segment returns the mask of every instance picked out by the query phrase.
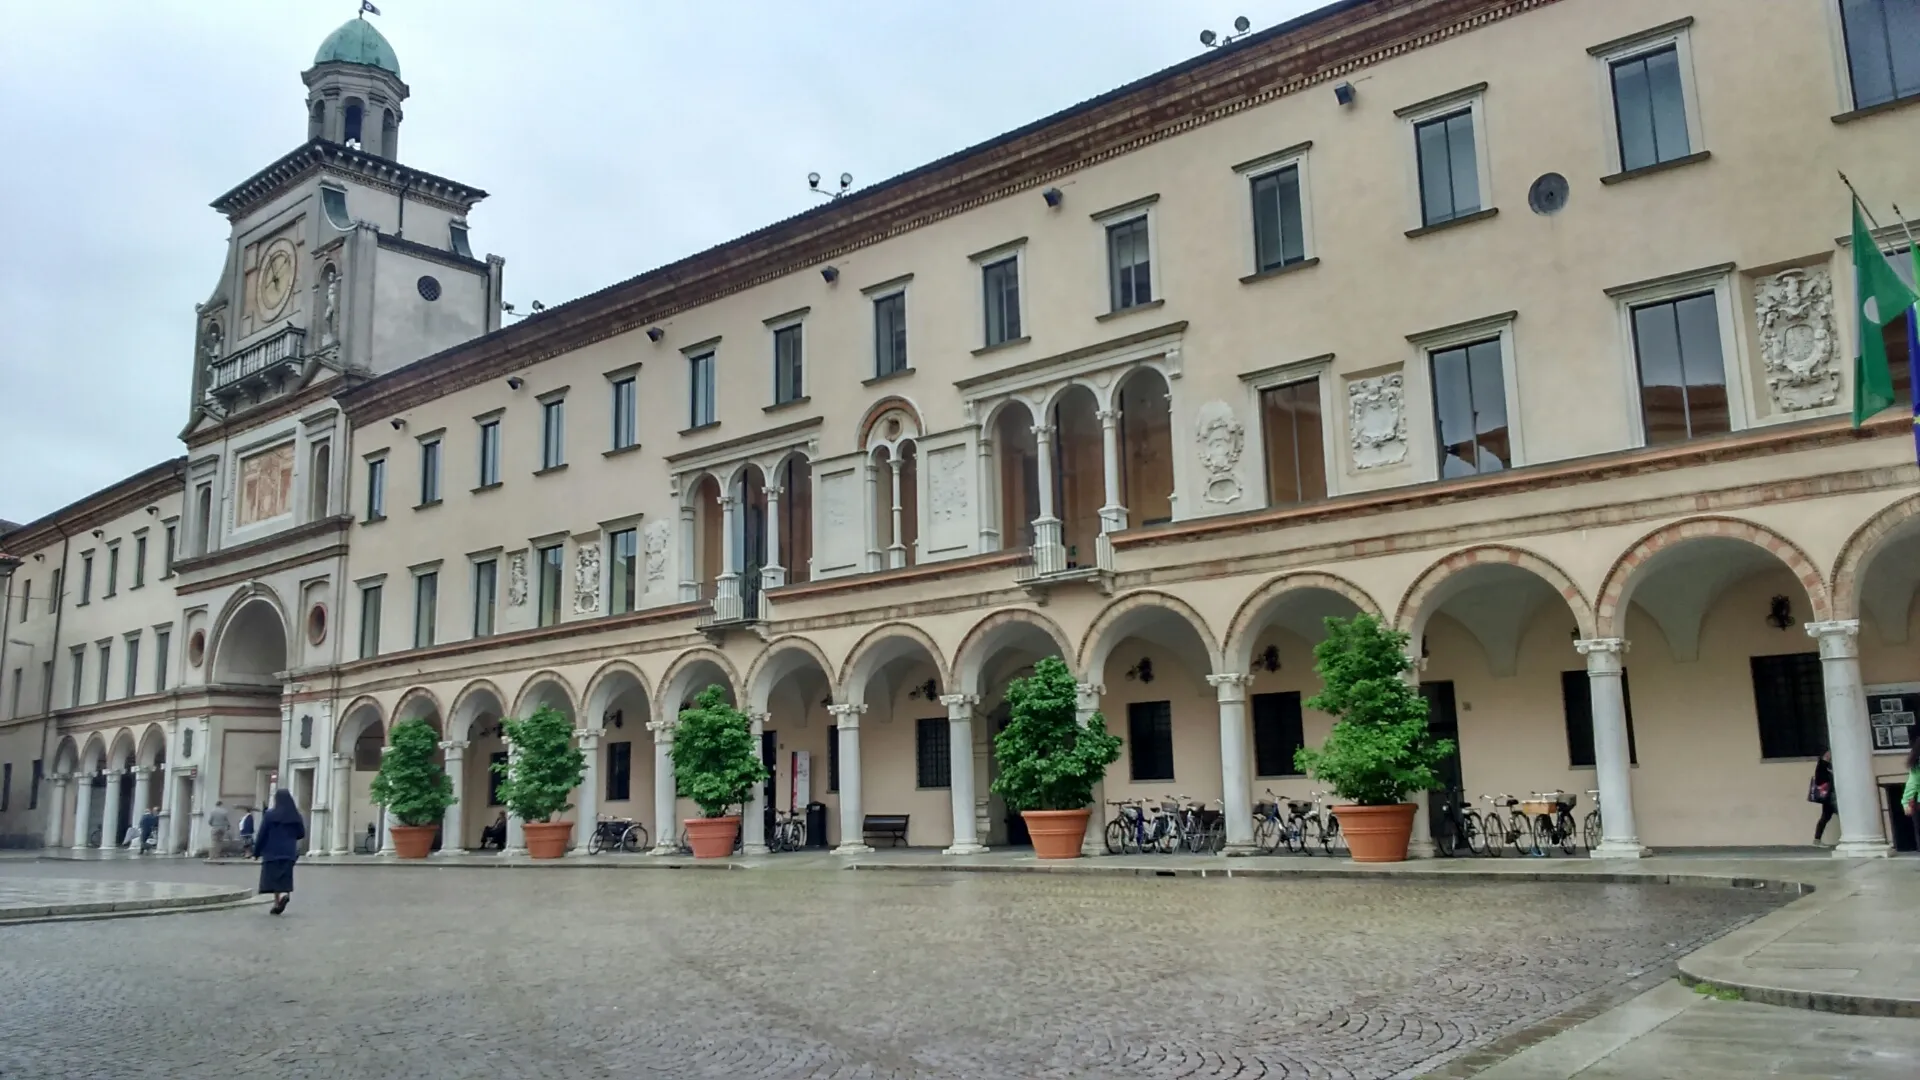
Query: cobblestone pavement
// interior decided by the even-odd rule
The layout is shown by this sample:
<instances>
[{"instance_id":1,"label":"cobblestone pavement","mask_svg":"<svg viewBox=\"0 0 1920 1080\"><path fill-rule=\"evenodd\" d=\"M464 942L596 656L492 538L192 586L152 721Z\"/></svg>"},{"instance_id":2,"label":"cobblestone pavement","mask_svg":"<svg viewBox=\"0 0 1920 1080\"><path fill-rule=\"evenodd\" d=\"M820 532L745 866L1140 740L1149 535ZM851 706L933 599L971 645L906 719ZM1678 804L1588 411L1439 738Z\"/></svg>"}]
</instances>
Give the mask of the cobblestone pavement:
<instances>
[{"instance_id":1,"label":"cobblestone pavement","mask_svg":"<svg viewBox=\"0 0 1920 1080\"><path fill-rule=\"evenodd\" d=\"M1610 885L1181 880L1025 875L711 872L565 873L304 867L290 913L275 919L260 909L0 929L0 1077L484 1078L1385 1077L1413 1075L1577 1005L1782 902L1784 896L1735 890ZM252 869L174 862L0 865L0 882L26 875L244 883Z\"/></svg>"},{"instance_id":2,"label":"cobblestone pavement","mask_svg":"<svg viewBox=\"0 0 1920 1080\"><path fill-rule=\"evenodd\" d=\"M210 885L52 877L0 876L0 921L29 918L178 907L241 898L252 891Z\"/></svg>"}]
</instances>

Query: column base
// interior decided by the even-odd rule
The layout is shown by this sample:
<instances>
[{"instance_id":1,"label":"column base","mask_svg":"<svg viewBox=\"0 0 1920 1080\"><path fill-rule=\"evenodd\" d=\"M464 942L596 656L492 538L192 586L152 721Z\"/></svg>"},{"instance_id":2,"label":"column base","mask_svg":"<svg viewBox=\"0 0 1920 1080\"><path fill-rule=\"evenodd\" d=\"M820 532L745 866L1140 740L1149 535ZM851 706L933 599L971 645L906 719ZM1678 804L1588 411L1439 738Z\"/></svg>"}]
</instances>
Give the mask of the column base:
<instances>
[{"instance_id":1,"label":"column base","mask_svg":"<svg viewBox=\"0 0 1920 1080\"><path fill-rule=\"evenodd\" d=\"M957 843L943 850L941 854L950 855L974 855L988 853L990 849L986 846L975 842Z\"/></svg>"},{"instance_id":2,"label":"column base","mask_svg":"<svg viewBox=\"0 0 1920 1080\"><path fill-rule=\"evenodd\" d=\"M1843 837L1831 852L1833 858L1889 858L1893 851L1888 843L1880 839L1847 839Z\"/></svg>"},{"instance_id":3,"label":"column base","mask_svg":"<svg viewBox=\"0 0 1920 1080\"><path fill-rule=\"evenodd\" d=\"M1652 852L1635 838L1603 838L1599 846L1589 851L1589 859L1640 859L1650 856Z\"/></svg>"},{"instance_id":4,"label":"column base","mask_svg":"<svg viewBox=\"0 0 1920 1080\"><path fill-rule=\"evenodd\" d=\"M669 842L663 841L652 848L648 854L652 856L670 856L682 854L676 844Z\"/></svg>"},{"instance_id":5,"label":"column base","mask_svg":"<svg viewBox=\"0 0 1920 1080\"><path fill-rule=\"evenodd\" d=\"M1253 843L1228 843L1223 849L1223 854L1228 857L1247 857L1257 855L1262 853L1258 845Z\"/></svg>"},{"instance_id":6,"label":"column base","mask_svg":"<svg viewBox=\"0 0 1920 1080\"><path fill-rule=\"evenodd\" d=\"M509 846L500 853L504 857L527 857L527 849L523 846Z\"/></svg>"},{"instance_id":7,"label":"column base","mask_svg":"<svg viewBox=\"0 0 1920 1080\"><path fill-rule=\"evenodd\" d=\"M431 857L437 858L456 857L464 857L469 854L464 848L455 848L451 849L443 848L442 849L431 853Z\"/></svg>"},{"instance_id":8,"label":"column base","mask_svg":"<svg viewBox=\"0 0 1920 1080\"><path fill-rule=\"evenodd\" d=\"M1437 850L1432 839L1426 836L1416 835L1410 838L1408 848L1408 859L1433 859L1437 857Z\"/></svg>"},{"instance_id":9,"label":"column base","mask_svg":"<svg viewBox=\"0 0 1920 1080\"><path fill-rule=\"evenodd\" d=\"M770 849L763 843L748 843L742 845L742 854L745 856L760 856L767 855L771 853Z\"/></svg>"},{"instance_id":10,"label":"column base","mask_svg":"<svg viewBox=\"0 0 1920 1080\"><path fill-rule=\"evenodd\" d=\"M842 843L832 851L834 855L857 855L873 853L875 849L863 843Z\"/></svg>"}]
</instances>

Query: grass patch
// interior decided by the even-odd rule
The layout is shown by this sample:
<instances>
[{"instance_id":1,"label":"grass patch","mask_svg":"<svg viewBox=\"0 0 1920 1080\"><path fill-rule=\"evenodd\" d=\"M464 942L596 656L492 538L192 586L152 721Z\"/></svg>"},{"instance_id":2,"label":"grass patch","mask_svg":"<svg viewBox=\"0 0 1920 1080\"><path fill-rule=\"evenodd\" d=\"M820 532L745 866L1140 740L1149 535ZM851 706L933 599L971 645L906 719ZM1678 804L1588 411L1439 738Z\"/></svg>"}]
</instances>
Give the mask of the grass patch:
<instances>
[{"instance_id":1,"label":"grass patch","mask_svg":"<svg viewBox=\"0 0 1920 1080\"><path fill-rule=\"evenodd\" d=\"M1694 983L1692 988L1696 994L1722 1001L1735 1001L1744 1000L1743 991L1736 987L1724 986L1704 981Z\"/></svg>"}]
</instances>

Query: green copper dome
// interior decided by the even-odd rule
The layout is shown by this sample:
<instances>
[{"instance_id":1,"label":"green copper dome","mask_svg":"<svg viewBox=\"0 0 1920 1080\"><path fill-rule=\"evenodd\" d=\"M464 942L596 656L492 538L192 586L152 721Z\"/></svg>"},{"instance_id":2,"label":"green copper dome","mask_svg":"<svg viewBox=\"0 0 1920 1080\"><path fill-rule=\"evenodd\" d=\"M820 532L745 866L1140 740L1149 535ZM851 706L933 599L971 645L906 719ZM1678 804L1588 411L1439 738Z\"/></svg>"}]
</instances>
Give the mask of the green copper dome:
<instances>
[{"instance_id":1,"label":"green copper dome","mask_svg":"<svg viewBox=\"0 0 1920 1080\"><path fill-rule=\"evenodd\" d=\"M401 75L396 53L389 43L372 24L363 18L355 18L345 23L329 35L320 46L315 56L315 65L331 62L345 62L381 68L397 76Z\"/></svg>"}]
</instances>

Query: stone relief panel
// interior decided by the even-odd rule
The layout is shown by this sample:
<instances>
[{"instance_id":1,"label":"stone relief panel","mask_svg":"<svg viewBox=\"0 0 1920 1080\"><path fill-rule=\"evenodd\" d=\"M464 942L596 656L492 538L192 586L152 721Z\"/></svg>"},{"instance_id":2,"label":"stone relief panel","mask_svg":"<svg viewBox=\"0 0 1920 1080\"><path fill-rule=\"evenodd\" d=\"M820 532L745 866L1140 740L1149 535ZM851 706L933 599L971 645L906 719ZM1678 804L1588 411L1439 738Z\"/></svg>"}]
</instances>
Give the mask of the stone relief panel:
<instances>
[{"instance_id":1,"label":"stone relief panel","mask_svg":"<svg viewBox=\"0 0 1920 1080\"><path fill-rule=\"evenodd\" d=\"M245 526L279 517L290 512L293 484L294 444L287 443L242 459L239 464L239 495L235 526Z\"/></svg>"},{"instance_id":2,"label":"stone relief panel","mask_svg":"<svg viewBox=\"0 0 1920 1080\"><path fill-rule=\"evenodd\" d=\"M520 607L527 603L528 595L527 557L525 550L513 552L509 559L509 572L507 600L509 606Z\"/></svg>"},{"instance_id":3,"label":"stone relief panel","mask_svg":"<svg viewBox=\"0 0 1920 1080\"><path fill-rule=\"evenodd\" d=\"M1349 430L1354 469L1363 470L1397 464L1405 461L1408 449L1403 377L1399 371L1378 376L1352 379L1348 382L1349 404Z\"/></svg>"},{"instance_id":4,"label":"stone relief panel","mask_svg":"<svg viewBox=\"0 0 1920 1080\"><path fill-rule=\"evenodd\" d=\"M598 611L601 570L601 556L600 545L596 542L577 544L574 580L574 592L573 609L576 614L590 614Z\"/></svg>"},{"instance_id":5,"label":"stone relief panel","mask_svg":"<svg viewBox=\"0 0 1920 1080\"><path fill-rule=\"evenodd\" d=\"M1237 418L1232 407L1223 401L1216 400L1205 403L1199 411L1196 423L1196 440L1199 445L1199 460L1205 476L1204 499L1210 503L1231 504L1241 499L1243 490L1235 472L1244 450L1244 427Z\"/></svg>"},{"instance_id":6,"label":"stone relief panel","mask_svg":"<svg viewBox=\"0 0 1920 1080\"><path fill-rule=\"evenodd\" d=\"M671 523L665 520L656 520L646 526L643 533L645 560L645 577L649 583L661 581L666 577L667 556L671 534Z\"/></svg>"},{"instance_id":7,"label":"stone relief panel","mask_svg":"<svg viewBox=\"0 0 1920 1080\"><path fill-rule=\"evenodd\" d=\"M823 574L846 570L858 564L864 554L866 533L861 506L861 482L857 468L847 468L821 475L816 486L816 509L818 524L816 530L815 570Z\"/></svg>"},{"instance_id":8,"label":"stone relief panel","mask_svg":"<svg viewBox=\"0 0 1920 1080\"><path fill-rule=\"evenodd\" d=\"M1838 368L1831 276L1821 268L1795 268L1755 281L1755 306L1761 350L1772 402L1780 410L1790 412L1831 406L1837 401L1841 375Z\"/></svg>"},{"instance_id":9,"label":"stone relief panel","mask_svg":"<svg viewBox=\"0 0 1920 1080\"><path fill-rule=\"evenodd\" d=\"M928 549L933 551L966 546L971 538L970 485L968 481L968 446L956 445L930 451L926 455L928 505L925 511L929 526Z\"/></svg>"}]
</instances>

